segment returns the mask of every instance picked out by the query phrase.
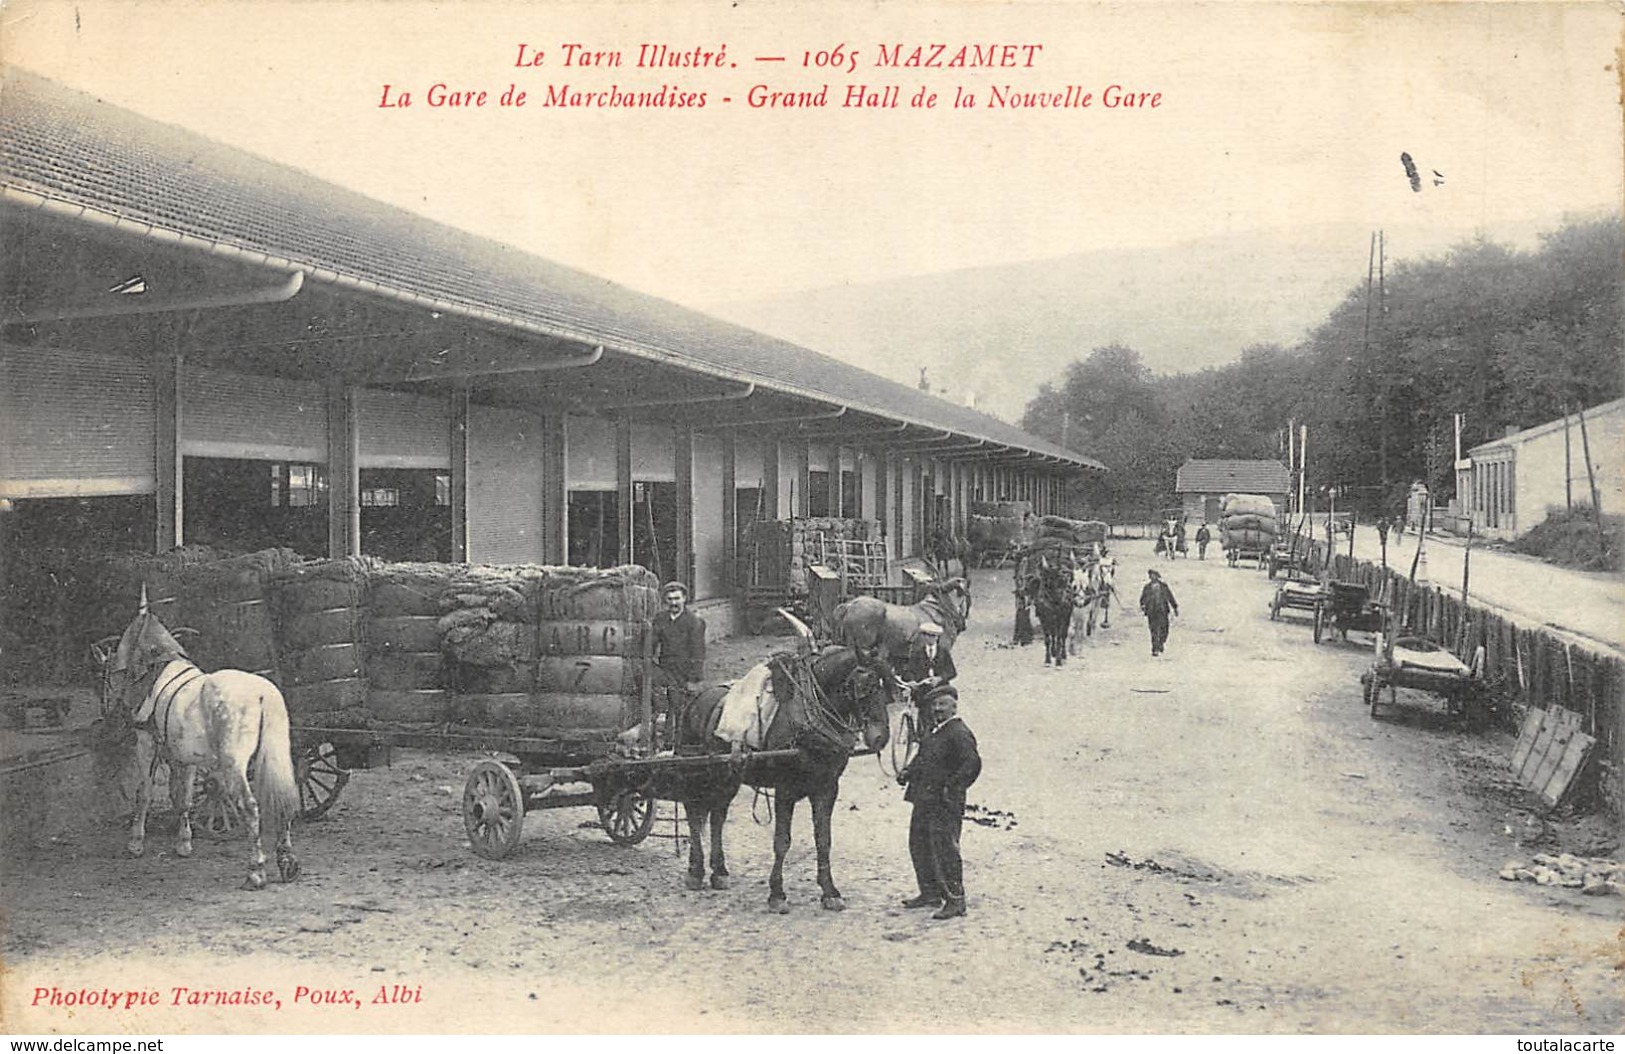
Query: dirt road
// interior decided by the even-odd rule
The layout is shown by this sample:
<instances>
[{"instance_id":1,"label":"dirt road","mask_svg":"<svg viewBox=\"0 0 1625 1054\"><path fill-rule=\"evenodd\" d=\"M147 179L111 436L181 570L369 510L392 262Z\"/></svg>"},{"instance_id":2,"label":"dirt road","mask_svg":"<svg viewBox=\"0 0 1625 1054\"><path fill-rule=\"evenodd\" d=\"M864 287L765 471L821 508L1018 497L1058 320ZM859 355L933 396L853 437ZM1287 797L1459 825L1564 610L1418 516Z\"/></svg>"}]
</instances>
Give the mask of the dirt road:
<instances>
[{"instance_id":1,"label":"dirt road","mask_svg":"<svg viewBox=\"0 0 1625 1054\"><path fill-rule=\"evenodd\" d=\"M1010 648L1007 573L979 575L974 626L956 647L965 716L987 761L965 836L970 917L940 924L897 906L913 890L906 854L907 805L872 758L851 766L836 817L836 875L850 907L838 915L818 909L808 820L801 819L787 879L793 910L783 918L764 912L771 830L752 824L748 791L729 826L734 889L687 893L669 840L617 849L580 809L532 814L516 857L489 863L467 850L458 811L467 758L400 752L392 768L358 773L330 818L297 831L308 874L293 885L240 894L243 846L205 842L188 862L161 852L125 861L118 831L90 826L7 867L5 1013L23 1031L609 1031L1616 1032L1625 1021L1625 940L1620 899L1498 881L1501 864L1539 850L1517 841L1538 834L1505 784L1506 737L1453 729L1436 700L1403 694L1395 718L1373 723L1359 703L1365 647L1312 644L1306 623L1268 621L1266 576L1211 560L1167 566L1181 608L1165 658L1151 659L1144 620L1122 610L1064 671L1043 668L1041 647ZM30 1006L37 988L101 988L158 990L160 1006L132 1010ZM282 1007L175 1007L173 988L269 991ZM1149 543L1125 543L1120 588L1132 604L1151 558ZM351 989L355 1000L313 1006L300 990ZM735 668L761 641L730 649ZM944 998L921 1005L926 984Z\"/></svg>"}]
</instances>

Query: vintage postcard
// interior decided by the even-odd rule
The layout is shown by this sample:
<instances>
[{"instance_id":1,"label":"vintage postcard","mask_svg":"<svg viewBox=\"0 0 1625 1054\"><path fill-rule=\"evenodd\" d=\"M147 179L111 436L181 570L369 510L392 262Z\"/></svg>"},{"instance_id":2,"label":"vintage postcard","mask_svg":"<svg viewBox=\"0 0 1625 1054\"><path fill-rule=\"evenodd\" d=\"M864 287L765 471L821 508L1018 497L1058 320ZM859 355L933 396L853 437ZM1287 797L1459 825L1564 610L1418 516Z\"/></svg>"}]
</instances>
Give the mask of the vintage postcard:
<instances>
[{"instance_id":1,"label":"vintage postcard","mask_svg":"<svg viewBox=\"0 0 1625 1054\"><path fill-rule=\"evenodd\" d=\"M5 821L0 1020L15 1035L1042 1033L1607 1036L1625 1024L1619 835L1625 790L1625 620L1621 8L1610 3L785 2L12 1L0 8L0 777Z\"/></svg>"}]
</instances>

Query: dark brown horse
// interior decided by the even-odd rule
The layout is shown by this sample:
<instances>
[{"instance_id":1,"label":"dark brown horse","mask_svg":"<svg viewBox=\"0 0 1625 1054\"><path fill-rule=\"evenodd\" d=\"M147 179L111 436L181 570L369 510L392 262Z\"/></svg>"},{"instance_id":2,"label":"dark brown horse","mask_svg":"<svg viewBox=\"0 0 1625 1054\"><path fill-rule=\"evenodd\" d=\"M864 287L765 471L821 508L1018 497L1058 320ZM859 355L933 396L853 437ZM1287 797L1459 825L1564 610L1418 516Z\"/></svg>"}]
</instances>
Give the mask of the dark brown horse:
<instances>
[{"instance_id":1,"label":"dark brown horse","mask_svg":"<svg viewBox=\"0 0 1625 1054\"><path fill-rule=\"evenodd\" d=\"M1065 666L1068 649L1068 638L1074 611L1075 594L1071 569L1040 555L1029 564L1024 585L1026 595L1038 617L1045 638L1045 665Z\"/></svg>"},{"instance_id":2,"label":"dark brown horse","mask_svg":"<svg viewBox=\"0 0 1625 1054\"><path fill-rule=\"evenodd\" d=\"M976 552L970 541L954 532L950 526L939 526L932 533L928 541L927 549L936 572L941 577L946 578L950 574L952 561L958 560L959 565L959 576L968 580L970 569L970 561Z\"/></svg>"},{"instance_id":3,"label":"dark brown horse","mask_svg":"<svg viewBox=\"0 0 1625 1054\"><path fill-rule=\"evenodd\" d=\"M795 749L793 755L752 760L744 754L736 767L699 769L680 779L671 796L683 804L691 828L687 888L698 890L704 885L706 830L710 825L711 886L721 890L730 884L722 838L728 810L743 783L775 791L775 859L769 882L768 910L785 914L789 909L783 886L783 865L790 846L795 806L803 797L811 801L821 903L826 910L843 910L845 903L833 879L831 863L832 818L842 776L859 732L869 750L882 750L889 737L887 705L892 695L883 668L850 647L832 646L809 658L779 653L768 660L780 710L768 729L764 750ZM710 752L727 753L730 745L713 737L725 688L704 691L685 712L683 740L706 744Z\"/></svg>"},{"instance_id":4,"label":"dark brown horse","mask_svg":"<svg viewBox=\"0 0 1625 1054\"><path fill-rule=\"evenodd\" d=\"M905 655L925 622L935 622L943 627L942 640L951 649L956 636L965 630L972 603L969 582L962 577L928 585L926 595L912 607L889 604L872 597L857 597L838 606L832 617L832 634L837 643L867 651L879 651L883 658Z\"/></svg>"}]
</instances>

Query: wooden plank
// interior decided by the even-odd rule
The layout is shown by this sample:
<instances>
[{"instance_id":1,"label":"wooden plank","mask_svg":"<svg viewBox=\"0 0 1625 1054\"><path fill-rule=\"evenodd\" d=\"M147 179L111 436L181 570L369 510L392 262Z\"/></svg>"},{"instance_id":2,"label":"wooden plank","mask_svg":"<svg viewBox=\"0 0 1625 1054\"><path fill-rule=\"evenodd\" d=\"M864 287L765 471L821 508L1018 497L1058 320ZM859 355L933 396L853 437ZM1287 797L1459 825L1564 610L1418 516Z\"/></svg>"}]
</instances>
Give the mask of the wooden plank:
<instances>
[{"instance_id":1,"label":"wooden plank","mask_svg":"<svg viewBox=\"0 0 1625 1054\"><path fill-rule=\"evenodd\" d=\"M1539 763L1531 774L1528 786L1538 792L1545 787L1559 768L1569 743L1579 734L1576 728L1563 720L1555 723L1548 750L1542 753Z\"/></svg>"},{"instance_id":2,"label":"wooden plank","mask_svg":"<svg viewBox=\"0 0 1625 1054\"><path fill-rule=\"evenodd\" d=\"M1537 791L1548 805L1555 807L1568 795L1590 755L1595 743L1595 739L1577 730L1568 740L1552 771Z\"/></svg>"},{"instance_id":3,"label":"wooden plank","mask_svg":"<svg viewBox=\"0 0 1625 1054\"><path fill-rule=\"evenodd\" d=\"M1520 778L1528 761L1546 721L1546 711L1531 709L1526 714L1510 758L1509 765L1514 774Z\"/></svg>"}]
</instances>

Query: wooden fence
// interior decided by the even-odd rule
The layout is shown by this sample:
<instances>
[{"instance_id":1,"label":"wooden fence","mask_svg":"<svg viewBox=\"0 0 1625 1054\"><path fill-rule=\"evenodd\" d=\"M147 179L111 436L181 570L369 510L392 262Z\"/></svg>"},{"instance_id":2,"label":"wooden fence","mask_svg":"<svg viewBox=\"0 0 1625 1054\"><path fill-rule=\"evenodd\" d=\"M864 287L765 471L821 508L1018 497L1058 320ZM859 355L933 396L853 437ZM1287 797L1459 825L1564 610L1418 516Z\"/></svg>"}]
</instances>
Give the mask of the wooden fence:
<instances>
[{"instance_id":1,"label":"wooden fence","mask_svg":"<svg viewBox=\"0 0 1625 1054\"><path fill-rule=\"evenodd\" d=\"M1398 571L1345 555L1334 555L1330 570L1332 579L1366 585L1372 596L1395 611L1401 631L1439 641L1468 662L1481 646L1485 654L1485 674L1503 708L1506 722L1516 725L1530 708L1560 707L1579 715L1582 730L1597 740L1593 766L1580 789L1594 791L1601 805L1617 818L1625 816L1625 662L1563 639L1543 625L1521 625L1512 619L1445 593L1439 586L1415 583ZM1298 538L1298 547L1308 546L1313 566L1324 566L1324 543Z\"/></svg>"}]
</instances>

